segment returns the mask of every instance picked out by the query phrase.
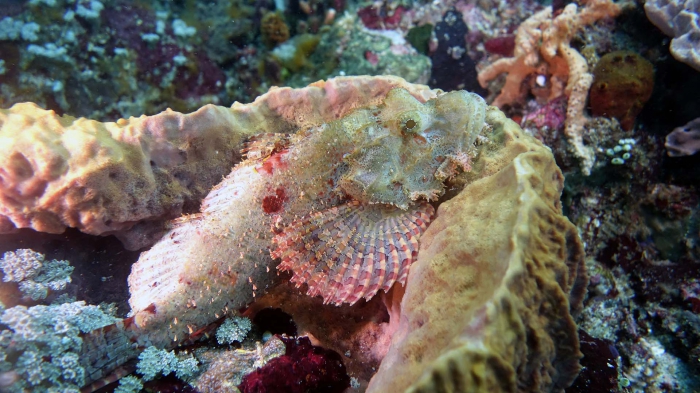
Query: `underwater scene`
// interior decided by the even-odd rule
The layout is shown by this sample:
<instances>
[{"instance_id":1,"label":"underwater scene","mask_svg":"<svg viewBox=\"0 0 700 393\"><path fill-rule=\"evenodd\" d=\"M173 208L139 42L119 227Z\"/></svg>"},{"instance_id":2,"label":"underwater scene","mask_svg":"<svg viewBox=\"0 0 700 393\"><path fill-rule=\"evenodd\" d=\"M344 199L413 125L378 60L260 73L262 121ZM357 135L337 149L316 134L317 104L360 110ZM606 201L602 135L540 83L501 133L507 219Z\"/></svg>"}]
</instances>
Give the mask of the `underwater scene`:
<instances>
[{"instance_id":1,"label":"underwater scene","mask_svg":"<svg viewBox=\"0 0 700 393\"><path fill-rule=\"evenodd\" d=\"M0 393L122 393L563 392L567 393L700 392L700 153L700 0L0 0Z\"/></svg>"}]
</instances>

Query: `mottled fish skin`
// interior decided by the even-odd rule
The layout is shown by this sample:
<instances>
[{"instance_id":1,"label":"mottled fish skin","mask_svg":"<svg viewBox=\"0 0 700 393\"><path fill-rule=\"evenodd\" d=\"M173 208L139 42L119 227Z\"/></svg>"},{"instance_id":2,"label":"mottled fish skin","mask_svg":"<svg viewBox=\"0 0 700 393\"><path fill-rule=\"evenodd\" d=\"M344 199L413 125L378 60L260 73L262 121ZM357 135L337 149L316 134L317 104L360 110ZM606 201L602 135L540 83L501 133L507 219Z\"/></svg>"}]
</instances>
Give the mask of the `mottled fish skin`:
<instances>
[{"instance_id":1,"label":"mottled fish skin","mask_svg":"<svg viewBox=\"0 0 700 393\"><path fill-rule=\"evenodd\" d=\"M247 160L235 167L231 174L212 190L203 202L201 213L174 221L171 230L150 250L143 253L132 269L129 282L131 296L130 301L138 325L152 336L152 341L159 344L176 343L192 332L212 322L229 311L243 307L271 286L277 278L277 272L269 251L273 234L272 228L314 211L337 205L346 197L332 184L337 181L343 167L342 158L350 146L350 139L343 134L335 135L326 125L304 132L297 142L264 158Z\"/></svg>"},{"instance_id":2,"label":"mottled fish skin","mask_svg":"<svg viewBox=\"0 0 700 393\"><path fill-rule=\"evenodd\" d=\"M247 153L251 158L238 165L203 201L201 213L175 220L169 232L134 264L129 280L134 321L155 346L172 347L189 335L229 312L245 306L273 285L277 279L276 262L271 256L274 236L305 217L348 203L391 205L412 214L425 207L425 201L435 199L444 192L444 180L468 168L468 153L483 126L486 105L479 96L465 92L451 92L422 104L403 89L394 89L387 96L382 106L359 109L336 121L299 132L283 142L278 138L272 138L274 146L265 149L264 143ZM427 225L429 214L425 213L416 225L407 225L412 232ZM364 285L378 286L377 281L371 277L358 277ZM293 269L298 284L306 281L297 276L311 273ZM358 296L343 293L341 301L356 301ZM390 284L383 282L380 288L386 290ZM403 281L408 270L403 269Z\"/></svg>"}]
</instances>

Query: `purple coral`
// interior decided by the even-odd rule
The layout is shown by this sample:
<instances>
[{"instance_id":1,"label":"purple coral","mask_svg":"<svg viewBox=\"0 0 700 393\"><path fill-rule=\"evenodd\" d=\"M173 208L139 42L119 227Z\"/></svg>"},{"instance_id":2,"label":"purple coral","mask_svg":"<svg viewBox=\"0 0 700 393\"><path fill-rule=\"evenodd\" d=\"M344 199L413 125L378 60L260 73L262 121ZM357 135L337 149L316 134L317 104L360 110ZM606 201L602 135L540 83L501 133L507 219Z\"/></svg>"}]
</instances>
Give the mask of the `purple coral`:
<instances>
[{"instance_id":1,"label":"purple coral","mask_svg":"<svg viewBox=\"0 0 700 393\"><path fill-rule=\"evenodd\" d=\"M696 153L700 150L700 118L691 121L685 125L677 128L667 135L665 146L669 156L674 157L692 155Z\"/></svg>"}]
</instances>

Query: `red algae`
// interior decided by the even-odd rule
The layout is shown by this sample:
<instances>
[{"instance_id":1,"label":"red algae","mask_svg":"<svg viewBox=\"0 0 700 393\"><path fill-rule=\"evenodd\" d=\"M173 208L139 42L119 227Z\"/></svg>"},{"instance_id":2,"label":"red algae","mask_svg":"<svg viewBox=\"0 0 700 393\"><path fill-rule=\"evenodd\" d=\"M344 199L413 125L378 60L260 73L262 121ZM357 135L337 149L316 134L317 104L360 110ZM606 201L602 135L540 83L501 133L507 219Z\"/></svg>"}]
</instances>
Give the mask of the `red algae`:
<instances>
[{"instance_id":1,"label":"red algae","mask_svg":"<svg viewBox=\"0 0 700 393\"><path fill-rule=\"evenodd\" d=\"M301 393L313 391L317 392L340 393L350 386L350 379L347 373L341 357L337 352L319 347L312 346L308 337L292 338L280 337L287 347L285 355L270 360L265 366L246 376L238 387L242 393L257 393L278 392Z\"/></svg>"}]
</instances>

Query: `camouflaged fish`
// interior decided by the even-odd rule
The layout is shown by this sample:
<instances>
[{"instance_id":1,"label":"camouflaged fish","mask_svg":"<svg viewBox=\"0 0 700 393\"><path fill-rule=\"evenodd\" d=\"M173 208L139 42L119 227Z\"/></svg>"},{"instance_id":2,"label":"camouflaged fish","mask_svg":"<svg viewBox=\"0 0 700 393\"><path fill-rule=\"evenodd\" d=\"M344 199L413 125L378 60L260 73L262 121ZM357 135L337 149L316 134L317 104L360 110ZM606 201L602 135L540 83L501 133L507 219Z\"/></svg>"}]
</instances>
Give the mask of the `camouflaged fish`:
<instances>
[{"instance_id":1,"label":"camouflaged fish","mask_svg":"<svg viewBox=\"0 0 700 393\"><path fill-rule=\"evenodd\" d=\"M323 297L324 302L339 305L373 297L379 290L388 291L396 282L404 284L411 264L417 256L419 240L434 214L433 201L443 194L446 180L469 168L469 152L484 124L486 104L478 95L462 91L446 93L423 104L403 89L393 89L379 106L359 109L338 120L292 134L265 134L253 138L245 148L247 159L235 167L229 176L213 189L203 202L200 213L175 220L167 234L134 264L129 280L133 316L126 327L139 334L139 341L162 347L172 347L229 312L246 306L278 280L278 270L292 272L291 281L299 287L306 283L308 295Z\"/></svg>"}]
</instances>

